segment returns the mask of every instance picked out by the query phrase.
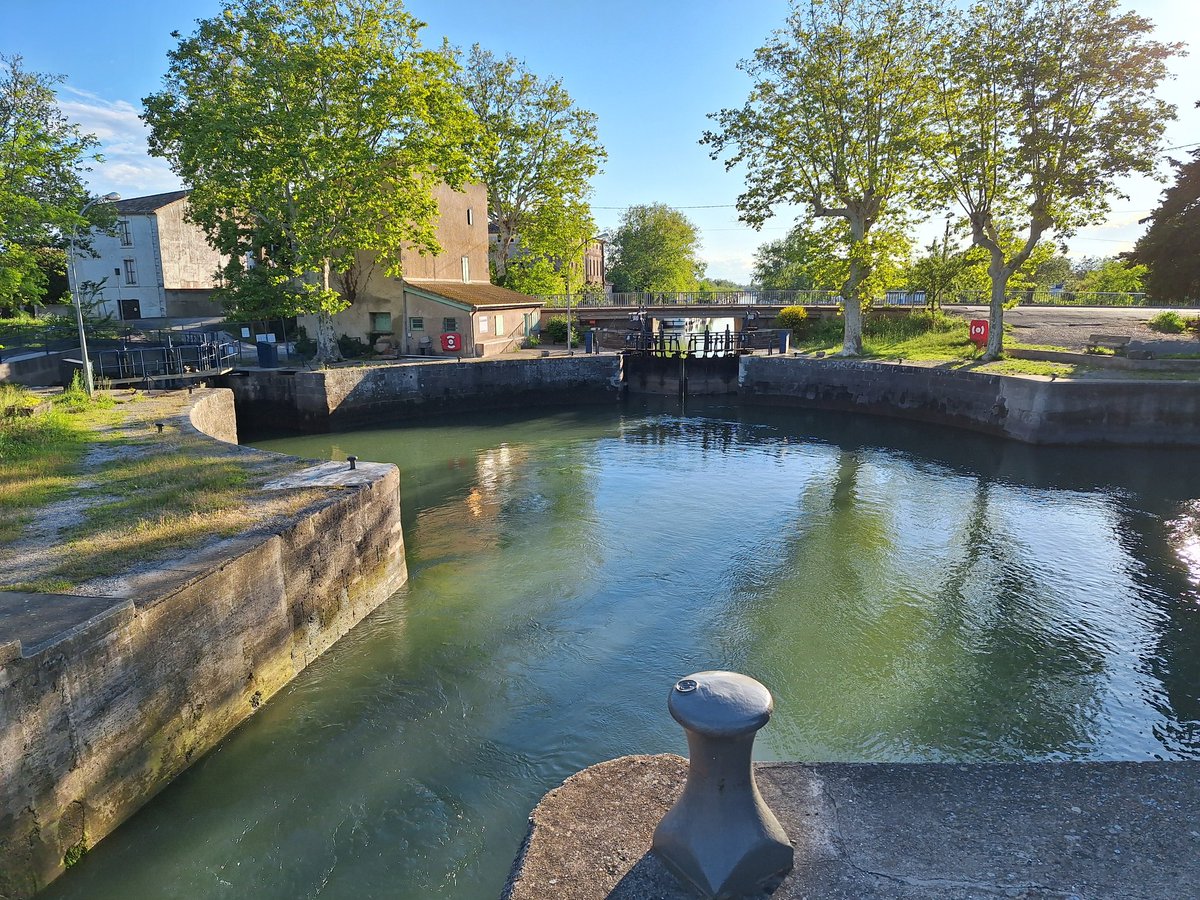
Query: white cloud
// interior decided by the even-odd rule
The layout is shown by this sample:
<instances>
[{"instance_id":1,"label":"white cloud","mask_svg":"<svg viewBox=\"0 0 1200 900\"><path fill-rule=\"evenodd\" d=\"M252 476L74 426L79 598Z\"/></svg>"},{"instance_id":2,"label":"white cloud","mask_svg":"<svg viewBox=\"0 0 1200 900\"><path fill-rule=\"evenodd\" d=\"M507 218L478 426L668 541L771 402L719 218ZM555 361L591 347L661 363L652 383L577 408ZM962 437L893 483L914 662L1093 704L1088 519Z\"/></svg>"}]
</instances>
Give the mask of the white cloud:
<instances>
[{"instance_id":1,"label":"white cloud","mask_svg":"<svg viewBox=\"0 0 1200 900\"><path fill-rule=\"evenodd\" d=\"M179 189L182 183L171 171L166 161L148 156L148 130L139 117L141 109L124 100L109 100L93 93L64 85L59 105L64 115L86 133L94 134L99 140L104 161L95 164L87 180L91 188L99 194L116 189L126 196L137 196Z\"/></svg>"}]
</instances>

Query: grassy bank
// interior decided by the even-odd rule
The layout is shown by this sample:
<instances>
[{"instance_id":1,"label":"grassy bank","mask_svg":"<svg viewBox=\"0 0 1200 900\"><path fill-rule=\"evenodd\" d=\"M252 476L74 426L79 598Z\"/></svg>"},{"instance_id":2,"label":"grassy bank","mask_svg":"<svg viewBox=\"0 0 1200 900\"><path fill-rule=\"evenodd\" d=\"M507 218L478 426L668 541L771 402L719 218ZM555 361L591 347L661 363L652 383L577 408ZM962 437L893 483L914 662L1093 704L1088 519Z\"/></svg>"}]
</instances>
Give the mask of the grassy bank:
<instances>
[{"instance_id":1,"label":"grassy bank","mask_svg":"<svg viewBox=\"0 0 1200 900\"><path fill-rule=\"evenodd\" d=\"M905 316L867 315L863 331L863 358L920 363L937 363L950 367L1002 374L1028 374L1064 377L1075 373L1079 367L1072 364L1015 359L1002 359L986 363L980 361L981 351L969 338L968 323L961 317L921 310ZM840 318L808 322L794 342L794 349L802 352L834 355L842 349L844 321Z\"/></svg>"},{"instance_id":2,"label":"grassy bank","mask_svg":"<svg viewBox=\"0 0 1200 900\"><path fill-rule=\"evenodd\" d=\"M263 496L259 486L269 477L298 467L294 460L268 460L229 453L204 438L180 432L170 421L185 401L177 398L149 399L139 392L88 400L82 391L69 391L55 398L49 409L30 416L5 419L0 427L0 544L8 544L0 554L0 588L63 593L91 579L117 575L191 547L246 530L270 515L285 513L312 498ZM28 404L28 396L8 388L5 397ZM155 420L169 421L163 433L156 431Z\"/></svg>"}]
</instances>

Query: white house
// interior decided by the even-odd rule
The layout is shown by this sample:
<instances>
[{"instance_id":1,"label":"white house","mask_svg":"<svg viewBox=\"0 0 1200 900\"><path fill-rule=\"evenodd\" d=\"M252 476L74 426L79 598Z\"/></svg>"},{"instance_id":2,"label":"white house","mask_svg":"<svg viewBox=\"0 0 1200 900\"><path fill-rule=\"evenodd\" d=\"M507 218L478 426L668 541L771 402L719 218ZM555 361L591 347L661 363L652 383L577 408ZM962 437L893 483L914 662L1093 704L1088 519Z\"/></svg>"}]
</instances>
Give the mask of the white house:
<instances>
[{"instance_id":1,"label":"white house","mask_svg":"<svg viewBox=\"0 0 1200 900\"><path fill-rule=\"evenodd\" d=\"M123 320L169 317L189 317L221 315L221 306L210 298L224 258L206 242L202 230L184 219L189 191L176 191L116 201L118 223L115 235L94 232L92 236L93 249L99 256L76 255L74 272L68 267L70 289L76 291L75 276L83 283L101 284L102 312Z\"/></svg>"}]
</instances>

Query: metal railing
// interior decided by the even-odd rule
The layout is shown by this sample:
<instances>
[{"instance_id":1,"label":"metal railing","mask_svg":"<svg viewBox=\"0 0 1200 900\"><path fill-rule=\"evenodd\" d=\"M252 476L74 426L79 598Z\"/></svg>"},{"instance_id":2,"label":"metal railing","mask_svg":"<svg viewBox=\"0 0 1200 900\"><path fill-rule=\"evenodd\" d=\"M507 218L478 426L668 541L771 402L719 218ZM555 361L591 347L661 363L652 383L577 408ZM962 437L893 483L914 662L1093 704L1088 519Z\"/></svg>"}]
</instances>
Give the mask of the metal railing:
<instances>
[{"instance_id":1,"label":"metal railing","mask_svg":"<svg viewBox=\"0 0 1200 900\"><path fill-rule=\"evenodd\" d=\"M774 352L780 346L780 332L774 330L752 331L736 331L726 330L701 332L689 334L665 331L631 331L624 334L624 344L627 351L638 352L656 356L682 356L701 357L730 356L762 349Z\"/></svg>"},{"instance_id":2,"label":"metal railing","mask_svg":"<svg viewBox=\"0 0 1200 900\"><path fill-rule=\"evenodd\" d=\"M841 305L843 301L835 291L774 291L745 290L713 292L629 292L606 295L592 294L570 294L570 304L573 309L662 307L785 306L793 305L829 307ZM1028 306L1136 307L1149 305L1146 294L1141 292L1093 292L1027 290L1007 292L1008 302ZM928 301L926 291L891 290L872 303L877 307L924 307ZM942 305L989 305L990 293L986 291L963 291L948 294L941 298ZM542 295L538 297L547 309L567 309L567 295Z\"/></svg>"},{"instance_id":3,"label":"metal railing","mask_svg":"<svg viewBox=\"0 0 1200 900\"><path fill-rule=\"evenodd\" d=\"M1022 291L1009 291L1006 295L1006 302L1015 302L1023 306L1061 306L1124 307L1149 305L1146 294L1141 292L1092 292L1026 290ZM943 305L988 305L991 301L990 292L984 291L953 292L942 299Z\"/></svg>"},{"instance_id":4,"label":"metal railing","mask_svg":"<svg viewBox=\"0 0 1200 900\"><path fill-rule=\"evenodd\" d=\"M186 333L170 332L160 346L145 347L129 346L96 352L89 355L95 375L116 382L157 381L167 379L184 379L231 369L237 356L237 348L234 343L214 333Z\"/></svg>"},{"instance_id":5,"label":"metal railing","mask_svg":"<svg viewBox=\"0 0 1200 900\"><path fill-rule=\"evenodd\" d=\"M834 291L784 291L741 290L737 291L655 292L616 292L609 294L582 293L569 295L571 308L604 308L608 307L635 308L642 306L748 306L761 305L774 306L807 305L834 306L841 303L841 298ZM567 308L568 294L538 296L546 308Z\"/></svg>"}]
</instances>

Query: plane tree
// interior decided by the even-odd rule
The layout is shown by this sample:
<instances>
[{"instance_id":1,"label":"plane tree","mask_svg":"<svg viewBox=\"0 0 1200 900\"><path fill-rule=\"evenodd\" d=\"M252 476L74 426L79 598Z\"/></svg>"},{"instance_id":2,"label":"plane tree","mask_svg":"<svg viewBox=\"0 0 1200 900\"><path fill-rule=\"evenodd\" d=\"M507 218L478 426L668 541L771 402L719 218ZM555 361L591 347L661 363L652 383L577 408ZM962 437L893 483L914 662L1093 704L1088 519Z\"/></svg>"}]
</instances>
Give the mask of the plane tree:
<instances>
[{"instance_id":1,"label":"plane tree","mask_svg":"<svg viewBox=\"0 0 1200 900\"><path fill-rule=\"evenodd\" d=\"M715 160L724 156L727 170L745 166L747 187L737 200L740 219L760 228L777 204L801 204L812 217L840 220L845 226L847 274L840 286L845 312L844 355L862 353L862 306L871 301L862 288L877 263L871 233L882 222L896 230L905 209L928 195L922 160L932 115L930 74L924 62L938 16L936 7L921 0L794 0L786 24L740 66L754 81L747 101L741 108L725 109L711 115L719 127L703 136Z\"/></svg>"},{"instance_id":2,"label":"plane tree","mask_svg":"<svg viewBox=\"0 0 1200 900\"><path fill-rule=\"evenodd\" d=\"M1153 23L1136 13L1119 11L1115 0L985 0L970 7L964 15L945 19L941 39L932 45L930 59L935 75L938 143L930 160L942 189L967 215L973 244L987 251L990 288L990 332L985 358L996 358L1003 350L1003 310L1011 280L1047 235L1065 239L1079 227L1104 220L1119 178L1135 173L1152 174L1165 124L1174 114L1174 108L1155 96L1155 89L1167 73L1166 62L1182 46L1152 40Z\"/></svg>"},{"instance_id":3,"label":"plane tree","mask_svg":"<svg viewBox=\"0 0 1200 900\"><path fill-rule=\"evenodd\" d=\"M1147 231L1138 241L1132 256L1133 262L1145 266L1145 288L1151 298L1158 303L1180 303L1200 301L1200 150L1193 150L1189 161L1170 160L1176 171L1176 181L1163 192L1161 203L1150 217Z\"/></svg>"},{"instance_id":4,"label":"plane tree","mask_svg":"<svg viewBox=\"0 0 1200 900\"><path fill-rule=\"evenodd\" d=\"M596 232L587 201L591 193L590 179L601 171L607 155L598 137L596 114L576 105L559 79L537 76L512 55L500 57L476 44L468 52L456 51L460 65L455 81L481 124L482 140L474 159L474 176L488 188L490 224L496 227L496 243L491 256L497 282L508 287L540 293L556 293L551 288L571 287L570 279L577 267L561 265L582 253L583 244Z\"/></svg>"},{"instance_id":5,"label":"plane tree","mask_svg":"<svg viewBox=\"0 0 1200 900\"><path fill-rule=\"evenodd\" d=\"M50 276L65 272L67 246L72 232L78 232L78 242L86 251L92 226L110 227L115 220L111 205L93 203L85 220L81 212L90 199L84 180L92 162L99 160L97 139L68 120L59 109L55 87L62 77L29 71L20 56L0 56L0 313L11 313L23 306L39 306L45 297Z\"/></svg>"},{"instance_id":6,"label":"plane tree","mask_svg":"<svg viewBox=\"0 0 1200 900\"><path fill-rule=\"evenodd\" d=\"M219 14L199 21L197 30L171 50L162 90L144 99L151 153L165 158L190 189L190 217L227 258L226 280L259 298L263 289L278 286L290 312L317 315L317 360L339 359L331 318L349 303L334 287L336 274L350 270L360 252L380 261L388 275L400 276L402 248L439 252L435 231L438 209L433 190L439 181L458 188L467 178L478 125L453 82L454 61L448 52L423 49L418 36L422 25L396 0L224 0Z\"/></svg>"}]
</instances>

